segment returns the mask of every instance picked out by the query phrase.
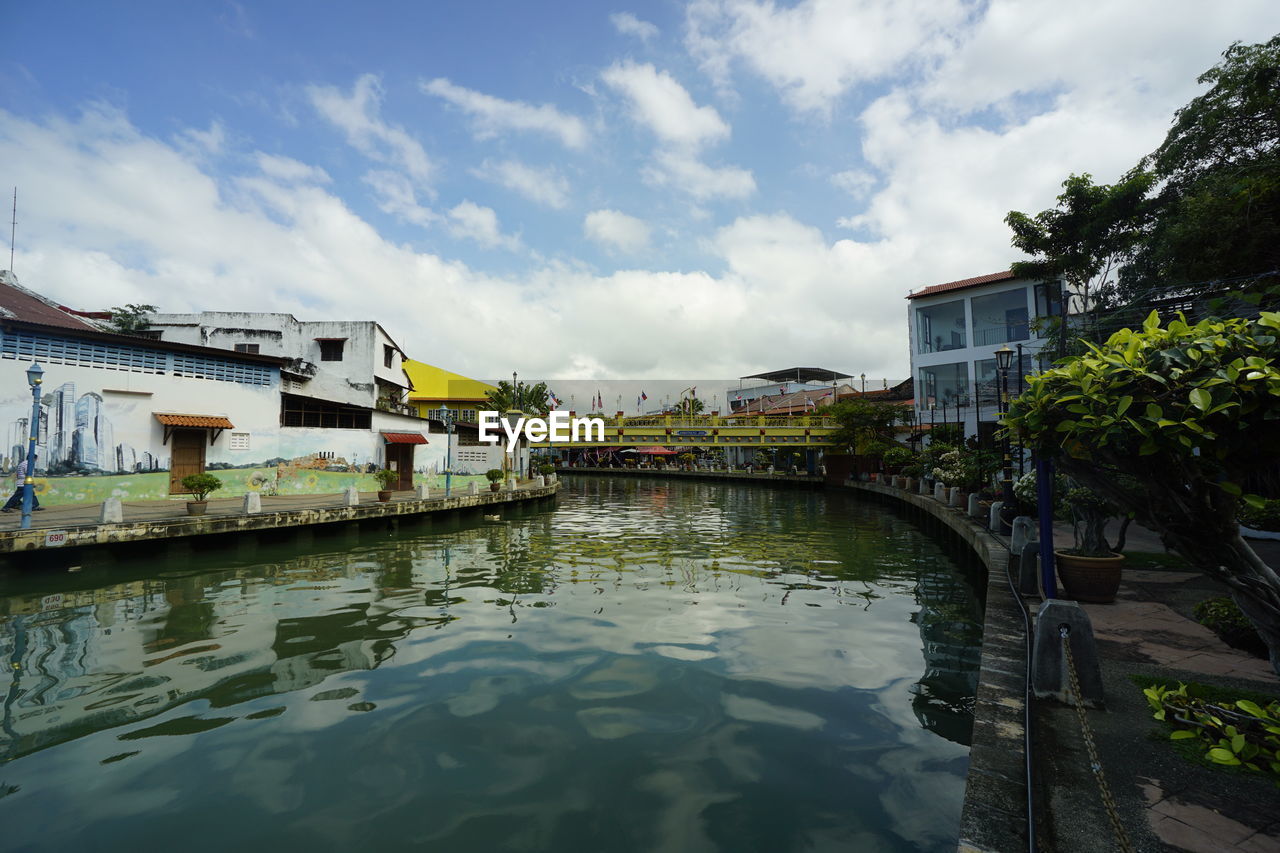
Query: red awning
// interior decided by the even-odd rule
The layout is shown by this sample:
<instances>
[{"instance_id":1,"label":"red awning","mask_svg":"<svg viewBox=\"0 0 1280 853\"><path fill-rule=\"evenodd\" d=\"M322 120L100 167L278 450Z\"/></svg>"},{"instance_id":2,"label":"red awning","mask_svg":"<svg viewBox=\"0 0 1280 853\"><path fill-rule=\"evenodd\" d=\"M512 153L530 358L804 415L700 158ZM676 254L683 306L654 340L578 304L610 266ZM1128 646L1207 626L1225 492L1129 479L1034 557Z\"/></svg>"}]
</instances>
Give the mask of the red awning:
<instances>
[{"instance_id":1,"label":"red awning","mask_svg":"<svg viewBox=\"0 0 1280 853\"><path fill-rule=\"evenodd\" d=\"M658 446L652 446L648 447L641 447L636 449L636 452L643 454L654 455L676 455L677 451L668 449Z\"/></svg>"},{"instance_id":2,"label":"red awning","mask_svg":"<svg viewBox=\"0 0 1280 853\"><path fill-rule=\"evenodd\" d=\"M233 429L234 426L227 417L215 416L161 413L154 413L155 418L163 425L173 427L207 428L212 429Z\"/></svg>"},{"instance_id":3,"label":"red awning","mask_svg":"<svg viewBox=\"0 0 1280 853\"><path fill-rule=\"evenodd\" d=\"M389 444L429 444L428 440L420 433L381 432L385 442Z\"/></svg>"}]
</instances>

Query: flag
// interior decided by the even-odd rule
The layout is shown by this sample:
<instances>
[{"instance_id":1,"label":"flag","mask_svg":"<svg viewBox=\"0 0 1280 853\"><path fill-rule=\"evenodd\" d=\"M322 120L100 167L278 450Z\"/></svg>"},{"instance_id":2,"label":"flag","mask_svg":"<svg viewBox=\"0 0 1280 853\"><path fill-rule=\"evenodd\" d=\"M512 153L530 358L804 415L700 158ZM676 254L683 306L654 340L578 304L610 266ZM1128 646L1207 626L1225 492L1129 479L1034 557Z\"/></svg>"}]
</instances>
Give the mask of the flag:
<instances>
[{"instance_id":1,"label":"flag","mask_svg":"<svg viewBox=\"0 0 1280 853\"><path fill-rule=\"evenodd\" d=\"M642 400L638 395L636 405L637 410L641 409Z\"/></svg>"},{"instance_id":2,"label":"flag","mask_svg":"<svg viewBox=\"0 0 1280 853\"><path fill-rule=\"evenodd\" d=\"M648 398L646 393L642 390L640 397L641 401L646 401Z\"/></svg>"},{"instance_id":3,"label":"flag","mask_svg":"<svg viewBox=\"0 0 1280 853\"><path fill-rule=\"evenodd\" d=\"M604 407L603 397L599 389L597 389L597 400L592 404L596 407L595 410L598 411L602 411Z\"/></svg>"}]
</instances>

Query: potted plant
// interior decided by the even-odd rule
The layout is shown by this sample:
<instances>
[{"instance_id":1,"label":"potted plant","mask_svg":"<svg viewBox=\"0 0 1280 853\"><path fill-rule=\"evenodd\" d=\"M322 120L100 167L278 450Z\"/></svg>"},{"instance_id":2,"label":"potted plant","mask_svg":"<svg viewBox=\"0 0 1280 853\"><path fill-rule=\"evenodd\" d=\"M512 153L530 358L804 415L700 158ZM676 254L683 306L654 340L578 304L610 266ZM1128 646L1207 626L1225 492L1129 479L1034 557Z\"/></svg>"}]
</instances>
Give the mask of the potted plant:
<instances>
[{"instance_id":1,"label":"potted plant","mask_svg":"<svg viewBox=\"0 0 1280 853\"><path fill-rule=\"evenodd\" d=\"M538 466L537 471L540 475L547 476L553 474L555 471L555 466L550 463L543 463Z\"/></svg>"},{"instance_id":2,"label":"potted plant","mask_svg":"<svg viewBox=\"0 0 1280 853\"><path fill-rule=\"evenodd\" d=\"M501 482L503 478L504 472L500 469L495 468L487 470L484 476L489 480L491 493L499 491Z\"/></svg>"},{"instance_id":3,"label":"potted plant","mask_svg":"<svg viewBox=\"0 0 1280 853\"><path fill-rule=\"evenodd\" d=\"M378 480L380 487L378 494L378 501L383 502L391 501L392 491L392 486L399 482L399 473L386 469L382 469L374 472L373 476Z\"/></svg>"},{"instance_id":4,"label":"potted plant","mask_svg":"<svg viewBox=\"0 0 1280 853\"><path fill-rule=\"evenodd\" d=\"M1058 575L1067 593L1078 601L1105 603L1113 602L1119 586L1124 558L1118 551L1122 544L1113 550L1105 537L1105 529L1111 519L1119 515L1119 511L1113 504L1094 492L1069 480L1060 494L1059 504L1072 521L1074 545L1071 549L1055 550Z\"/></svg>"},{"instance_id":5,"label":"potted plant","mask_svg":"<svg viewBox=\"0 0 1280 853\"><path fill-rule=\"evenodd\" d=\"M181 480L182 487L194 498L186 503L187 511L189 516L201 516L206 513L208 495L222 487L222 481L209 473L199 473L186 476Z\"/></svg>"},{"instance_id":6,"label":"potted plant","mask_svg":"<svg viewBox=\"0 0 1280 853\"><path fill-rule=\"evenodd\" d=\"M683 466L684 470L691 471L693 467L695 456L692 452L688 452L681 454L678 458Z\"/></svg>"},{"instance_id":7,"label":"potted plant","mask_svg":"<svg viewBox=\"0 0 1280 853\"><path fill-rule=\"evenodd\" d=\"M1264 499L1260 505L1256 506L1243 503L1238 513L1239 528L1242 537L1254 539L1273 539L1280 540L1280 499Z\"/></svg>"}]
</instances>

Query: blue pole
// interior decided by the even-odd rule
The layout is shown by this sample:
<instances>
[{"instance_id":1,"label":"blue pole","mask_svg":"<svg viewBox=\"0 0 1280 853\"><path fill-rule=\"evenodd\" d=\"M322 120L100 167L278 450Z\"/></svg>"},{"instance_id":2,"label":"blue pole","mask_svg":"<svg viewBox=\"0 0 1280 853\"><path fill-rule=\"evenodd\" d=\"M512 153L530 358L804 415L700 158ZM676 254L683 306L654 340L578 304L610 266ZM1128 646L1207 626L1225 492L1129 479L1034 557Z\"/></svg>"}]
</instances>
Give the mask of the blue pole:
<instances>
[{"instance_id":1,"label":"blue pole","mask_svg":"<svg viewBox=\"0 0 1280 853\"><path fill-rule=\"evenodd\" d=\"M36 448L39 431L39 407L41 378L37 375L31 382L33 401L30 425L30 435L27 456L26 478L23 485L22 510L20 529L29 529L31 525L31 518L34 493L34 479Z\"/></svg>"},{"instance_id":2,"label":"blue pole","mask_svg":"<svg viewBox=\"0 0 1280 853\"><path fill-rule=\"evenodd\" d=\"M1036 472L1040 551L1040 560L1042 576L1042 583L1046 599L1053 599L1057 597L1054 567L1053 526L1053 485L1054 469L1052 460L1037 456L1035 460Z\"/></svg>"}]
</instances>

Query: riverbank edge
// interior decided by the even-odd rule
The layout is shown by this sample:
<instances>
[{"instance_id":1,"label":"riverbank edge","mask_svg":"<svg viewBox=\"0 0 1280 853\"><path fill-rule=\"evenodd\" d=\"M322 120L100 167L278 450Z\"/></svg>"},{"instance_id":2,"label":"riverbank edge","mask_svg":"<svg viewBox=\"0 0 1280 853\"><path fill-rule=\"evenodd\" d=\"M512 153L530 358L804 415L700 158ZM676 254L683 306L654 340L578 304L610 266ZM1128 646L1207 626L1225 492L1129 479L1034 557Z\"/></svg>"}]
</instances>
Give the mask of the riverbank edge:
<instances>
[{"instance_id":1,"label":"riverbank edge","mask_svg":"<svg viewBox=\"0 0 1280 853\"><path fill-rule=\"evenodd\" d=\"M974 723L957 848L960 853L1019 853L1026 850L1026 804L1024 719L1026 650L1024 622L1007 580L1010 557L1007 540L992 533L957 509L947 507L931 496L918 495L877 483L852 482L832 483L813 476L738 472L678 471L596 468L561 469L562 474L595 474L726 481L847 489L911 508L939 522L967 546L988 571L979 679L975 700Z\"/></svg>"},{"instance_id":2,"label":"riverbank edge","mask_svg":"<svg viewBox=\"0 0 1280 853\"><path fill-rule=\"evenodd\" d=\"M544 486L453 496L446 498L409 499L287 510L266 511L254 514L182 516L117 523L70 526L57 531L41 528L0 532L0 565L58 554L76 554L144 543L167 544L248 534L283 533L303 534L319 526L384 522L394 525L401 521L439 514L482 510L554 497L560 488L559 481ZM50 532L61 534L56 544L50 544Z\"/></svg>"}]
</instances>

